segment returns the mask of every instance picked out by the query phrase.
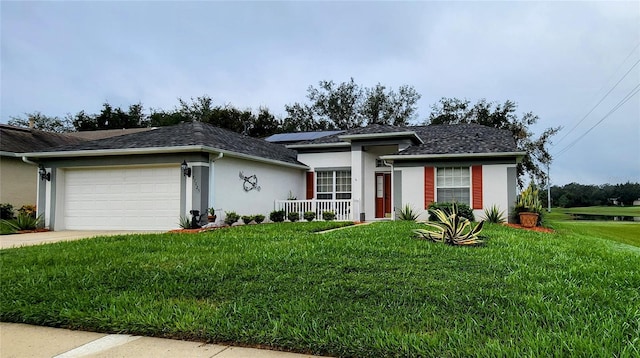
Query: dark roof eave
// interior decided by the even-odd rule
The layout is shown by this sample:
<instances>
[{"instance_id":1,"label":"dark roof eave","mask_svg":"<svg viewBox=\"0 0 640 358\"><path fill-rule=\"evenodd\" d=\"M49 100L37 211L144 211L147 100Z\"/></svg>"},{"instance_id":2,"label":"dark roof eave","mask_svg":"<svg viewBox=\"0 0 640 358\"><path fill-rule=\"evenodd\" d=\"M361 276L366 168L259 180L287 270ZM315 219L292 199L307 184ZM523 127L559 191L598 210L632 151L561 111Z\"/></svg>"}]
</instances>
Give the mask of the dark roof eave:
<instances>
[{"instance_id":1,"label":"dark roof eave","mask_svg":"<svg viewBox=\"0 0 640 358\"><path fill-rule=\"evenodd\" d=\"M231 157L240 158L260 162L274 164L292 168L308 170L309 167L299 162L295 163L261 157L207 146L197 145L192 145L188 146L162 147L137 148L105 149L67 151L38 152L28 153L23 153L22 156L33 158L53 158L76 157L106 156L153 154L173 153L196 152L203 152L227 155Z\"/></svg>"}]
</instances>

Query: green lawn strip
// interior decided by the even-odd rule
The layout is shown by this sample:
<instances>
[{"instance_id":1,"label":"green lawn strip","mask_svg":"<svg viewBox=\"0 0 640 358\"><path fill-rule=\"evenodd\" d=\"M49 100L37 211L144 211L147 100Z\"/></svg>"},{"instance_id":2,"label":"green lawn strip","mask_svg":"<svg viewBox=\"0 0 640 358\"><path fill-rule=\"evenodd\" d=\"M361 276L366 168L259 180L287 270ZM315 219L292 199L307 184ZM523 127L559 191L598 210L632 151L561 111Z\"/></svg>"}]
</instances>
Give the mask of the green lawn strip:
<instances>
[{"instance_id":1,"label":"green lawn strip","mask_svg":"<svg viewBox=\"0 0 640 358\"><path fill-rule=\"evenodd\" d=\"M0 251L1 264L0 320L101 331L275 347L280 349L337 356L632 356L640 353L640 272L640 256L637 251L617 250L600 238L563 229L554 234L536 233L489 224L482 233L490 238L484 248L452 247L411 238L411 230L420 226L410 222L383 222L317 235L324 223L287 223L240 227L194 235L171 234L110 237Z\"/></svg>"},{"instance_id":2,"label":"green lawn strip","mask_svg":"<svg viewBox=\"0 0 640 358\"><path fill-rule=\"evenodd\" d=\"M627 206L623 207L615 206L594 206L590 207L585 207L563 208L554 208L553 211L558 211L569 214L581 214L594 215L617 216L627 216L640 217L640 206Z\"/></svg>"},{"instance_id":3,"label":"green lawn strip","mask_svg":"<svg viewBox=\"0 0 640 358\"><path fill-rule=\"evenodd\" d=\"M556 229L565 230L574 234L586 237L596 237L625 244L640 247L640 222L591 221L556 221L551 225Z\"/></svg>"}]
</instances>

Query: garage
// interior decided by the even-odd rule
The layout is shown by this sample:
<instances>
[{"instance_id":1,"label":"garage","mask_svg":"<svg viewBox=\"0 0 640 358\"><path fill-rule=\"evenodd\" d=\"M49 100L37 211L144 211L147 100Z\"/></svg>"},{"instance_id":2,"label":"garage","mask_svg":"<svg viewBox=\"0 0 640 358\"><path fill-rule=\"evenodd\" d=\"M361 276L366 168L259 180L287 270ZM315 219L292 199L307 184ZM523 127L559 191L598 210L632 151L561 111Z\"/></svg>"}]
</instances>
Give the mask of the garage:
<instances>
[{"instance_id":1,"label":"garage","mask_svg":"<svg viewBox=\"0 0 640 358\"><path fill-rule=\"evenodd\" d=\"M64 228L68 230L168 230L177 228L180 214L180 167L176 165L168 166L105 167L86 169L64 169L63 197L62 210Z\"/></svg>"}]
</instances>

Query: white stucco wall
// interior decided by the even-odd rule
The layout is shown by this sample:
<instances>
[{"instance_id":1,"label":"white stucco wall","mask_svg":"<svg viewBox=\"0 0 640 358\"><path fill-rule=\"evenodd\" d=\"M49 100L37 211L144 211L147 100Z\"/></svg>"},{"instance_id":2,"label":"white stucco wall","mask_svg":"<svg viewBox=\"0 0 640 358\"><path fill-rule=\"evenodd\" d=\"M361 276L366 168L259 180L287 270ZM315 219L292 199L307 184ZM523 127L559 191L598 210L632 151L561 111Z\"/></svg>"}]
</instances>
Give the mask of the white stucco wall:
<instances>
[{"instance_id":1,"label":"white stucco wall","mask_svg":"<svg viewBox=\"0 0 640 358\"><path fill-rule=\"evenodd\" d=\"M509 206L514 204L508 202L508 187L510 184L508 183L507 168L516 166L512 164L494 164L492 165L484 165L482 169L483 177L483 206L485 209L495 205L502 211L505 213L505 219L507 214ZM483 210L474 210L474 214L477 220L483 219L484 215Z\"/></svg>"},{"instance_id":2,"label":"white stucco wall","mask_svg":"<svg viewBox=\"0 0 640 358\"><path fill-rule=\"evenodd\" d=\"M224 218L224 211L234 211L241 215L263 214L268 218L269 213L274 210L274 200L287 200L290 192L299 199L303 199L305 194L305 170L290 168L236 158L226 157L213 162L213 203L209 206L222 210L219 220ZM238 176L241 171L246 176L257 175L257 183L261 191L253 190L247 192L243 188L244 181Z\"/></svg>"},{"instance_id":3,"label":"white stucco wall","mask_svg":"<svg viewBox=\"0 0 640 358\"><path fill-rule=\"evenodd\" d=\"M320 169L324 168L328 168L351 167L351 151L346 151L344 152L318 153L302 153L298 154L298 161L299 161L310 167L313 172L316 168Z\"/></svg>"},{"instance_id":4,"label":"white stucco wall","mask_svg":"<svg viewBox=\"0 0 640 358\"><path fill-rule=\"evenodd\" d=\"M483 165L483 208L489 208L494 204L507 215L508 207L513 204L508 202L508 184L507 168L515 166L510 164L499 164L495 165ZM424 207L424 167L412 167L410 168L395 168L396 171L400 170L402 173L402 204L403 206L408 204L421 213L419 220L427 220L428 216L428 212ZM484 215L483 210L474 210L474 214L477 220L481 220Z\"/></svg>"},{"instance_id":5,"label":"white stucco wall","mask_svg":"<svg viewBox=\"0 0 640 358\"><path fill-rule=\"evenodd\" d=\"M406 167L404 168L394 168L394 170L402 172L402 206L408 205L412 207L416 212L420 214L418 220L428 220L428 213L424 206L424 167Z\"/></svg>"}]
</instances>

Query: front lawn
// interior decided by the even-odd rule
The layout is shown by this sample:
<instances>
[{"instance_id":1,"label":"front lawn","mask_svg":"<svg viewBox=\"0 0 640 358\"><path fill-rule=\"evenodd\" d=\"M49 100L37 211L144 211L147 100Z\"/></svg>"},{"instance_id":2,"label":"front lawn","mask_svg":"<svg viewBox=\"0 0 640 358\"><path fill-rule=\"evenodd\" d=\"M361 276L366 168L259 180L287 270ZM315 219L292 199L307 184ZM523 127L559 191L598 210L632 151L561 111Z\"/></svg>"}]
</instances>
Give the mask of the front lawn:
<instances>
[{"instance_id":1,"label":"front lawn","mask_svg":"<svg viewBox=\"0 0 640 358\"><path fill-rule=\"evenodd\" d=\"M638 356L640 350L640 249L600 239L587 233L575 234L562 227L554 234L530 232L489 224L482 233L490 237L485 247L451 247L410 238L411 230L419 225L407 222L383 222L314 235L324 223L268 224L219 230L197 235L169 234L109 237L0 251L1 265L0 320L90 330L274 347L278 349L337 356Z\"/></svg>"}]
</instances>

